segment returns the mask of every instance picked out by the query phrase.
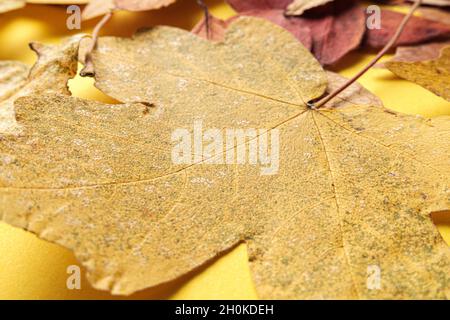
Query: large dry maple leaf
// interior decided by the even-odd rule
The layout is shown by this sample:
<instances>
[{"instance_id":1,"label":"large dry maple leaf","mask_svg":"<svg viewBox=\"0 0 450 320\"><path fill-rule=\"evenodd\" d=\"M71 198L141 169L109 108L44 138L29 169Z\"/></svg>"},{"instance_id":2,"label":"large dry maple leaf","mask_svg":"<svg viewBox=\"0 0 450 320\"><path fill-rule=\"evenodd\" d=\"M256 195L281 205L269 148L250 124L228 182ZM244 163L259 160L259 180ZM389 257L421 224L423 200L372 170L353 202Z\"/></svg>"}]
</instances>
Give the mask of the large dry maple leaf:
<instances>
[{"instance_id":1,"label":"large dry maple leaf","mask_svg":"<svg viewBox=\"0 0 450 320\"><path fill-rule=\"evenodd\" d=\"M322 95L327 84L325 72L307 50L288 32L267 22L252 18L240 18L228 28L224 42L212 43L185 31L168 27L156 27L131 39L109 37L101 38L93 55L98 88L127 104L109 105L59 95L29 96L16 101L16 113L25 130L21 136L3 136L0 142L0 213L3 220L73 250L88 271L88 278L94 287L118 294L127 294L177 278L243 241L247 243L254 282L260 298L450 298L450 251L429 217L429 212L450 208L449 174L450 136L449 116L430 120L394 113L383 108L353 105L317 110L308 108L304 103ZM174 164L171 160L173 130L192 129L194 121L202 120L204 128L217 128L223 133L226 128L261 128L272 133L279 129L279 172L273 175L260 175L261 165L219 164L224 154L202 158L190 165ZM381 288L371 291L367 285L367 270L375 264L381 272Z\"/></svg>"}]
</instances>

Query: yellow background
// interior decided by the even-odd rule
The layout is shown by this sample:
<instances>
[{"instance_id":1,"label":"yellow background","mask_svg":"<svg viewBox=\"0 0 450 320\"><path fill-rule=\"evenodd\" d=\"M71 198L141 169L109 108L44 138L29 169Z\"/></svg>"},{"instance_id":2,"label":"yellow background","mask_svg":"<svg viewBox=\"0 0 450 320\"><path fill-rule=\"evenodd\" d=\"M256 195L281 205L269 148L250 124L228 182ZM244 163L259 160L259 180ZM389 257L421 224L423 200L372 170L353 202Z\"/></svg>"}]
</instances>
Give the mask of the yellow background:
<instances>
[{"instance_id":1,"label":"yellow background","mask_svg":"<svg viewBox=\"0 0 450 320\"><path fill-rule=\"evenodd\" d=\"M41 240L29 233L0 223L0 299L80 299L97 298L101 299L120 298L92 289L82 276L82 290L66 290L67 266L78 263L71 252L56 245ZM200 269L193 272L174 282L135 294L130 298L216 299L252 299L257 298L247 261L246 245L241 244L219 259ZM78 33L66 29L66 16L65 7L38 5L29 5L23 9L0 15L0 60L18 60L31 64L35 61L34 55L28 48L28 42L35 41L50 43L58 42L62 37ZM425 116L450 115L450 103L438 97L417 85L398 79L388 71L380 69L372 69L359 82L381 98L386 106L394 110L412 114L420 114ZM191 29L201 17L202 12L195 4L195 0L179 0L177 3L165 9L153 12L135 13L123 12L116 14L104 30L102 34L125 36L130 36L138 27L165 24ZM94 88L92 80L78 77L70 82L71 91L75 96L107 102L117 103ZM352 76L373 56L373 52L358 51L350 55L332 69L345 76ZM434 220L445 240L450 244L450 213L435 215ZM213 14L223 19L235 14L223 1L207 1ZM82 32L89 33L97 20L83 23Z\"/></svg>"}]
</instances>

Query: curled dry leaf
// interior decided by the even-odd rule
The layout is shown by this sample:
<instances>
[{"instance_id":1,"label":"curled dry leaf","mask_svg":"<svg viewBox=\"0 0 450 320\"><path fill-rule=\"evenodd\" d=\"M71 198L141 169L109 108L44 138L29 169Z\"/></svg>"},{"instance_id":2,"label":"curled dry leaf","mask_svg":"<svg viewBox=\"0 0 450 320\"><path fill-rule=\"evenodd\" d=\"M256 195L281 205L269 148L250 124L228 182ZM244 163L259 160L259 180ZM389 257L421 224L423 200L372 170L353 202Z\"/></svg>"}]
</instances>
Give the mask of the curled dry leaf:
<instances>
[{"instance_id":1,"label":"curled dry leaf","mask_svg":"<svg viewBox=\"0 0 450 320\"><path fill-rule=\"evenodd\" d=\"M428 215L432 211L449 208L449 186L450 122L448 116L430 120L388 112L384 109L353 105L321 110L310 109L304 103L322 95L327 85L326 74L306 49L288 32L270 23L250 18L242 18L230 24L223 43L214 43L176 28L157 27L128 39L110 37L101 38L93 57L97 71L96 85L106 93L124 102L142 101L146 104L107 105L59 95L29 96L16 102L16 110L24 130L23 136L0 139L0 155L13 161L0 161L0 212L3 220L71 249L87 269L90 282L97 288L125 294L172 280L199 266L242 241L247 243L255 285L260 298L449 298L450 252ZM183 142L173 138L174 132L192 133L193 124L200 121L204 129L216 128L217 137L228 129L261 128L257 136L237 143L233 141L224 149L224 141L204 142L205 154L196 145L193 159L189 150L185 155L190 162L173 162L172 154ZM278 138L279 166L275 175L261 175L264 164L226 164L223 157L266 135ZM373 264L383 271L382 290L369 290L367 286L367 268Z\"/></svg>"},{"instance_id":2,"label":"curled dry leaf","mask_svg":"<svg viewBox=\"0 0 450 320\"><path fill-rule=\"evenodd\" d=\"M307 10L321 6L330 2L334 0L293 0L288 6L286 10L286 14L291 15L301 15Z\"/></svg>"},{"instance_id":3,"label":"curled dry leaf","mask_svg":"<svg viewBox=\"0 0 450 320\"><path fill-rule=\"evenodd\" d=\"M450 6L450 0L422 0L422 4L428 5L439 6ZM409 2L412 2L414 0L409 0Z\"/></svg>"},{"instance_id":4,"label":"curled dry leaf","mask_svg":"<svg viewBox=\"0 0 450 320\"><path fill-rule=\"evenodd\" d=\"M433 8L424 7L419 9L419 12L421 16L427 19L439 22L446 24L450 24L450 13L449 11Z\"/></svg>"},{"instance_id":5,"label":"curled dry leaf","mask_svg":"<svg viewBox=\"0 0 450 320\"><path fill-rule=\"evenodd\" d=\"M76 36L66 40L61 45L45 45L37 43L33 43L29 46L38 54L38 59L36 63L29 72L26 66L18 62L0 62L0 135L5 134L16 134L21 131L15 119L14 108L14 101L20 97L36 93L55 92L69 95L70 93L67 87L67 82L76 75L77 67L77 57L79 37Z\"/></svg>"},{"instance_id":6,"label":"curled dry leaf","mask_svg":"<svg viewBox=\"0 0 450 320\"><path fill-rule=\"evenodd\" d=\"M114 0L93 0L89 2L89 3L85 8L82 13L82 18L83 20L87 20L91 19L107 14L107 13L116 9L116 4Z\"/></svg>"},{"instance_id":7,"label":"curled dry leaf","mask_svg":"<svg viewBox=\"0 0 450 320\"><path fill-rule=\"evenodd\" d=\"M1 13L14 10L21 8L25 6L26 2L25 0L0 0L0 13Z\"/></svg>"},{"instance_id":8,"label":"curled dry leaf","mask_svg":"<svg viewBox=\"0 0 450 320\"><path fill-rule=\"evenodd\" d=\"M175 2L177 0L91 0L83 12L83 19L87 20L93 18L103 15L115 9L131 11L142 11L159 9L163 7L167 6Z\"/></svg>"},{"instance_id":9,"label":"curled dry leaf","mask_svg":"<svg viewBox=\"0 0 450 320\"><path fill-rule=\"evenodd\" d=\"M437 59L426 61L407 62L397 61L389 61L385 63L385 67L400 77L418 84L447 100L450 101L450 46L446 46L441 51L441 55Z\"/></svg>"},{"instance_id":10,"label":"curled dry leaf","mask_svg":"<svg viewBox=\"0 0 450 320\"><path fill-rule=\"evenodd\" d=\"M427 60L431 60L435 59L439 57L441 52L441 49L447 46L450 46L450 41L444 42L435 42L416 46L406 47L398 47L393 58L388 61L416 62ZM380 64L383 66L385 64Z\"/></svg>"},{"instance_id":11,"label":"curled dry leaf","mask_svg":"<svg viewBox=\"0 0 450 320\"><path fill-rule=\"evenodd\" d=\"M408 22L400 37L396 43L396 46L405 46L417 44L437 39L448 39L450 36L450 25L441 23L423 18L413 16ZM380 48L385 46L394 35L405 15L404 14L388 10L382 9L381 12L381 29L368 29L366 33L365 42L368 45L375 48Z\"/></svg>"},{"instance_id":12,"label":"curled dry leaf","mask_svg":"<svg viewBox=\"0 0 450 320\"><path fill-rule=\"evenodd\" d=\"M422 0L421 3L422 5L439 6L450 6L450 0ZM387 4L394 5L409 4L415 1L416 0L378 0L378 2L386 3Z\"/></svg>"}]
</instances>

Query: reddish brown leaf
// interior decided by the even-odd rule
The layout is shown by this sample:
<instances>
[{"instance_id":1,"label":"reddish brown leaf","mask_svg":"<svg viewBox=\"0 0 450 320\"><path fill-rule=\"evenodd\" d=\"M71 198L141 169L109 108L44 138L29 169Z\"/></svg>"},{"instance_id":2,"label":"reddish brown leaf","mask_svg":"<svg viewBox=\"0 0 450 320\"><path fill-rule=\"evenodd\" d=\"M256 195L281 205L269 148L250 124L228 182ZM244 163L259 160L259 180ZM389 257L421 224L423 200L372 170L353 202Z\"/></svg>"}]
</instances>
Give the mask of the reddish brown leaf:
<instances>
[{"instance_id":1,"label":"reddish brown leaf","mask_svg":"<svg viewBox=\"0 0 450 320\"><path fill-rule=\"evenodd\" d=\"M406 45L413 45L439 38L446 38L450 37L450 26L445 24L418 17L412 17L407 24L406 27L398 40L395 46ZM388 10L381 9L381 29L367 29L366 44L375 48L380 48L386 45L393 36L405 15L403 14Z\"/></svg>"},{"instance_id":2,"label":"reddish brown leaf","mask_svg":"<svg viewBox=\"0 0 450 320\"><path fill-rule=\"evenodd\" d=\"M439 6L450 6L450 0L422 0L422 4L428 5ZM413 2L415 0L408 0L409 2Z\"/></svg>"},{"instance_id":3,"label":"reddish brown leaf","mask_svg":"<svg viewBox=\"0 0 450 320\"><path fill-rule=\"evenodd\" d=\"M450 24L450 11L435 8L431 8L426 7L418 9L421 16L427 19L439 22L446 24Z\"/></svg>"},{"instance_id":4,"label":"reddish brown leaf","mask_svg":"<svg viewBox=\"0 0 450 320\"><path fill-rule=\"evenodd\" d=\"M450 41L443 41L445 42L440 42L425 44L417 46L403 47L398 47L396 51L395 55L390 61L413 62L423 61L428 60L433 60L438 58L442 49L443 48L450 45Z\"/></svg>"},{"instance_id":5,"label":"reddish brown leaf","mask_svg":"<svg viewBox=\"0 0 450 320\"><path fill-rule=\"evenodd\" d=\"M358 47L362 40L365 30L365 17L363 9L355 2L351 1L331 3L326 7L319 11L311 11L301 17L286 17L281 10L276 8L282 6L280 1L245 1L245 5L240 2L244 1L228 0L231 5L240 12L239 15L254 16L264 18L283 27L293 33L297 38L305 47L310 48L318 60L324 65L329 65L335 63L350 51ZM288 2L284 0L283 5ZM250 9L246 11L241 11L244 9Z\"/></svg>"},{"instance_id":6,"label":"reddish brown leaf","mask_svg":"<svg viewBox=\"0 0 450 320\"><path fill-rule=\"evenodd\" d=\"M446 6L450 6L450 0L422 0L422 5L439 6L441 7ZM378 0L378 2L380 2L391 5L408 4L408 5L415 1L416 0Z\"/></svg>"},{"instance_id":7,"label":"reddish brown leaf","mask_svg":"<svg viewBox=\"0 0 450 320\"><path fill-rule=\"evenodd\" d=\"M313 38L313 52L316 58L324 65L329 65L335 63L349 52L359 46L363 38L365 30L365 16L364 11L356 2L346 3L336 3L330 6L331 14L318 16L308 15L299 18L295 18L302 21L302 25L309 27Z\"/></svg>"}]
</instances>

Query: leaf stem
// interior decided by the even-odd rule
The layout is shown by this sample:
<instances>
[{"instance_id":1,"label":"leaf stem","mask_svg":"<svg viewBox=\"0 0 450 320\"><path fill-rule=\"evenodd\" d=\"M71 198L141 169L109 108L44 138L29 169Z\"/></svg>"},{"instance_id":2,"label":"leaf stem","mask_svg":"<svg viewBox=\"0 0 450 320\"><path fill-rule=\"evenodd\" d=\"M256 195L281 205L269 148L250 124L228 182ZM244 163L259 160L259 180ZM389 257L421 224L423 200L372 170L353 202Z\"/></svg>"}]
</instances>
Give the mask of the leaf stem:
<instances>
[{"instance_id":1,"label":"leaf stem","mask_svg":"<svg viewBox=\"0 0 450 320\"><path fill-rule=\"evenodd\" d=\"M409 12L405 17L397 29L395 34L380 52L359 72L355 76L350 79L343 85L317 102L317 104L311 104L313 108L317 109L323 106L355 82L363 75L381 59L392 47L397 41L401 35L407 23L413 15L416 10L420 5L422 1L420 0L416 0L412 6Z\"/></svg>"},{"instance_id":2,"label":"leaf stem","mask_svg":"<svg viewBox=\"0 0 450 320\"><path fill-rule=\"evenodd\" d=\"M99 22L94 28L92 34L92 42L86 54L85 61L85 67L81 70L80 75L84 77L87 76L94 76L95 70L94 72L94 67L92 59L92 53L95 49L97 45L100 30L102 29L105 24L109 21L112 16L112 12L108 12L108 13L104 15L102 19Z\"/></svg>"}]
</instances>

